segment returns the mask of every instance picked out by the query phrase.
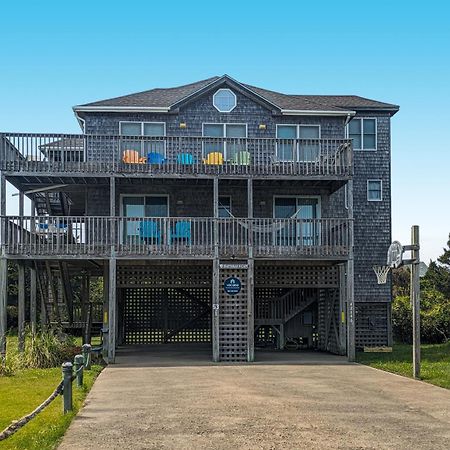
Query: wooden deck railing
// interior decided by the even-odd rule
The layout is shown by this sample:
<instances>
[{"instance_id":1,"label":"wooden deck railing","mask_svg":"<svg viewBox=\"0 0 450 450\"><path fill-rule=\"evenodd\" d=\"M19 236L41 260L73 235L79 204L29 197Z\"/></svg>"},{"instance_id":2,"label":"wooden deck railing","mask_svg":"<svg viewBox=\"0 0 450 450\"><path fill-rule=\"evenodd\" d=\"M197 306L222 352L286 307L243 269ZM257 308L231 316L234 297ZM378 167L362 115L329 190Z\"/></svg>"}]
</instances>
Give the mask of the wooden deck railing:
<instances>
[{"instance_id":1,"label":"wooden deck railing","mask_svg":"<svg viewBox=\"0 0 450 450\"><path fill-rule=\"evenodd\" d=\"M74 256L90 258L115 256L124 257L162 258L167 257L213 257L216 250L220 257L246 257L252 245L254 257L265 257L274 258L281 257L344 258L348 253L350 239L349 234L348 219L335 218L313 219L224 218L162 217L138 218L97 216L93 217L56 216L33 217L5 216L0 218L5 235L4 250L7 255L62 258ZM218 240L216 245L215 238L216 225Z\"/></svg>"},{"instance_id":2,"label":"wooden deck railing","mask_svg":"<svg viewBox=\"0 0 450 450\"><path fill-rule=\"evenodd\" d=\"M162 137L138 136L44 134L10 133L0 133L0 170L45 173L63 172L68 173L98 174L112 172L135 174L184 175L292 176L315 177L349 177L352 173L352 145L350 139L286 139L264 138L216 138L192 136L166 136Z\"/></svg>"}]
</instances>

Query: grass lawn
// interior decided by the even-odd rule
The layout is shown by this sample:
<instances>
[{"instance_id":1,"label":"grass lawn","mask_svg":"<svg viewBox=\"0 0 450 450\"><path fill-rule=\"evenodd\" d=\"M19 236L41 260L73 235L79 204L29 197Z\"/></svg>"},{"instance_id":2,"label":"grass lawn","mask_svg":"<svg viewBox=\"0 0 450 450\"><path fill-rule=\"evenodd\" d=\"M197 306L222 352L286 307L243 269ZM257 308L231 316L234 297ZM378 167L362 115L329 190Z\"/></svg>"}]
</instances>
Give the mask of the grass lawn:
<instances>
[{"instance_id":1,"label":"grass lawn","mask_svg":"<svg viewBox=\"0 0 450 450\"><path fill-rule=\"evenodd\" d=\"M450 341L444 344L424 345L421 346L421 379L435 385L450 389ZM393 346L393 353L357 353L357 362L373 367L409 377L412 377L412 345L397 344Z\"/></svg>"},{"instance_id":2,"label":"grass lawn","mask_svg":"<svg viewBox=\"0 0 450 450\"><path fill-rule=\"evenodd\" d=\"M101 370L102 366L94 365L91 370L84 372L84 387L79 390L73 382L73 412L65 415L62 412L62 397L58 397L46 408L15 434L0 443L0 449L25 449L29 450L38 449L54 449L65 432L75 414L81 406L96 377ZM28 369L20 370L14 375L10 377L0 377L0 430L6 428L12 420L16 420L29 413L50 395L61 380L61 368L53 368L49 369ZM17 339L9 337L8 342L12 351Z\"/></svg>"}]
</instances>

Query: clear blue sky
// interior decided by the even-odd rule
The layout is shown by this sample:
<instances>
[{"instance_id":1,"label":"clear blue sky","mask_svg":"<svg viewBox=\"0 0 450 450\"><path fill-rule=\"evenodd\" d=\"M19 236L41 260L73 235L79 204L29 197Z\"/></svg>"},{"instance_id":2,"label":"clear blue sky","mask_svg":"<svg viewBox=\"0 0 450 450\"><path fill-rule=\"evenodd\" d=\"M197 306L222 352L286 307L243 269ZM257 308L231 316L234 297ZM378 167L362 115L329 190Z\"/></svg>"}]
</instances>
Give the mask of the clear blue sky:
<instances>
[{"instance_id":1,"label":"clear blue sky","mask_svg":"<svg viewBox=\"0 0 450 450\"><path fill-rule=\"evenodd\" d=\"M227 73L240 81L288 93L311 94L354 94L398 104L402 109L393 119L393 237L404 243L409 241L410 224L421 225L422 259L436 258L442 251L450 231L450 146L448 138L450 126L450 7L443 1L416 2L412 1L281 1L277 2L251 1L204 2L200 1L141 2L130 0L123 2L91 0L63 1L5 1L1 6L0 47L0 130L5 131L55 132L78 132L79 128L71 110L72 105L157 87L168 87ZM8 197L8 211L15 212L14 198Z\"/></svg>"}]
</instances>

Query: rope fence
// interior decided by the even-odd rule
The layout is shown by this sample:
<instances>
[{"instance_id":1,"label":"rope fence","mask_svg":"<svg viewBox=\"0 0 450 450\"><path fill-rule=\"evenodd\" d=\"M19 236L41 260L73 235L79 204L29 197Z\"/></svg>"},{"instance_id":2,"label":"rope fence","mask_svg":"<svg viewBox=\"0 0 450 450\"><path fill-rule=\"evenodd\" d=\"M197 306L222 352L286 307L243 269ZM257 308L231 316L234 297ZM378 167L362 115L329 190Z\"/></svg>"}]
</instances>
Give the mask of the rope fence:
<instances>
[{"instance_id":1,"label":"rope fence","mask_svg":"<svg viewBox=\"0 0 450 450\"><path fill-rule=\"evenodd\" d=\"M91 366L91 358L92 346L85 343L82 347L82 354L74 357L74 363L66 362L62 364L62 380L47 399L31 412L18 420L14 421L0 433L0 441L4 440L18 431L47 407L58 395L63 395L63 413L65 414L73 410L72 385L73 381L77 380L77 387L83 387L83 369L90 370Z\"/></svg>"}]
</instances>

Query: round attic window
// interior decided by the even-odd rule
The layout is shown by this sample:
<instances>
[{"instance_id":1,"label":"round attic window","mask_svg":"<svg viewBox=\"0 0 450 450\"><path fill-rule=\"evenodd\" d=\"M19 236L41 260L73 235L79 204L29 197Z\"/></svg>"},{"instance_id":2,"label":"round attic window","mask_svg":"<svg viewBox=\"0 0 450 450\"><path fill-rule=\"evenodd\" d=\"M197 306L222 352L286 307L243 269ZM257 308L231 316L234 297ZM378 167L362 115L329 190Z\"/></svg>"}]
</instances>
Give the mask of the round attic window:
<instances>
[{"instance_id":1,"label":"round attic window","mask_svg":"<svg viewBox=\"0 0 450 450\"><path fill-rule=\"evenodd\" d=\"M230 112L236 107L237 101L236 95L229 89L220 89L213 95L213 104L216 109L221 112Z\"/></svg>"}]
</instances>

